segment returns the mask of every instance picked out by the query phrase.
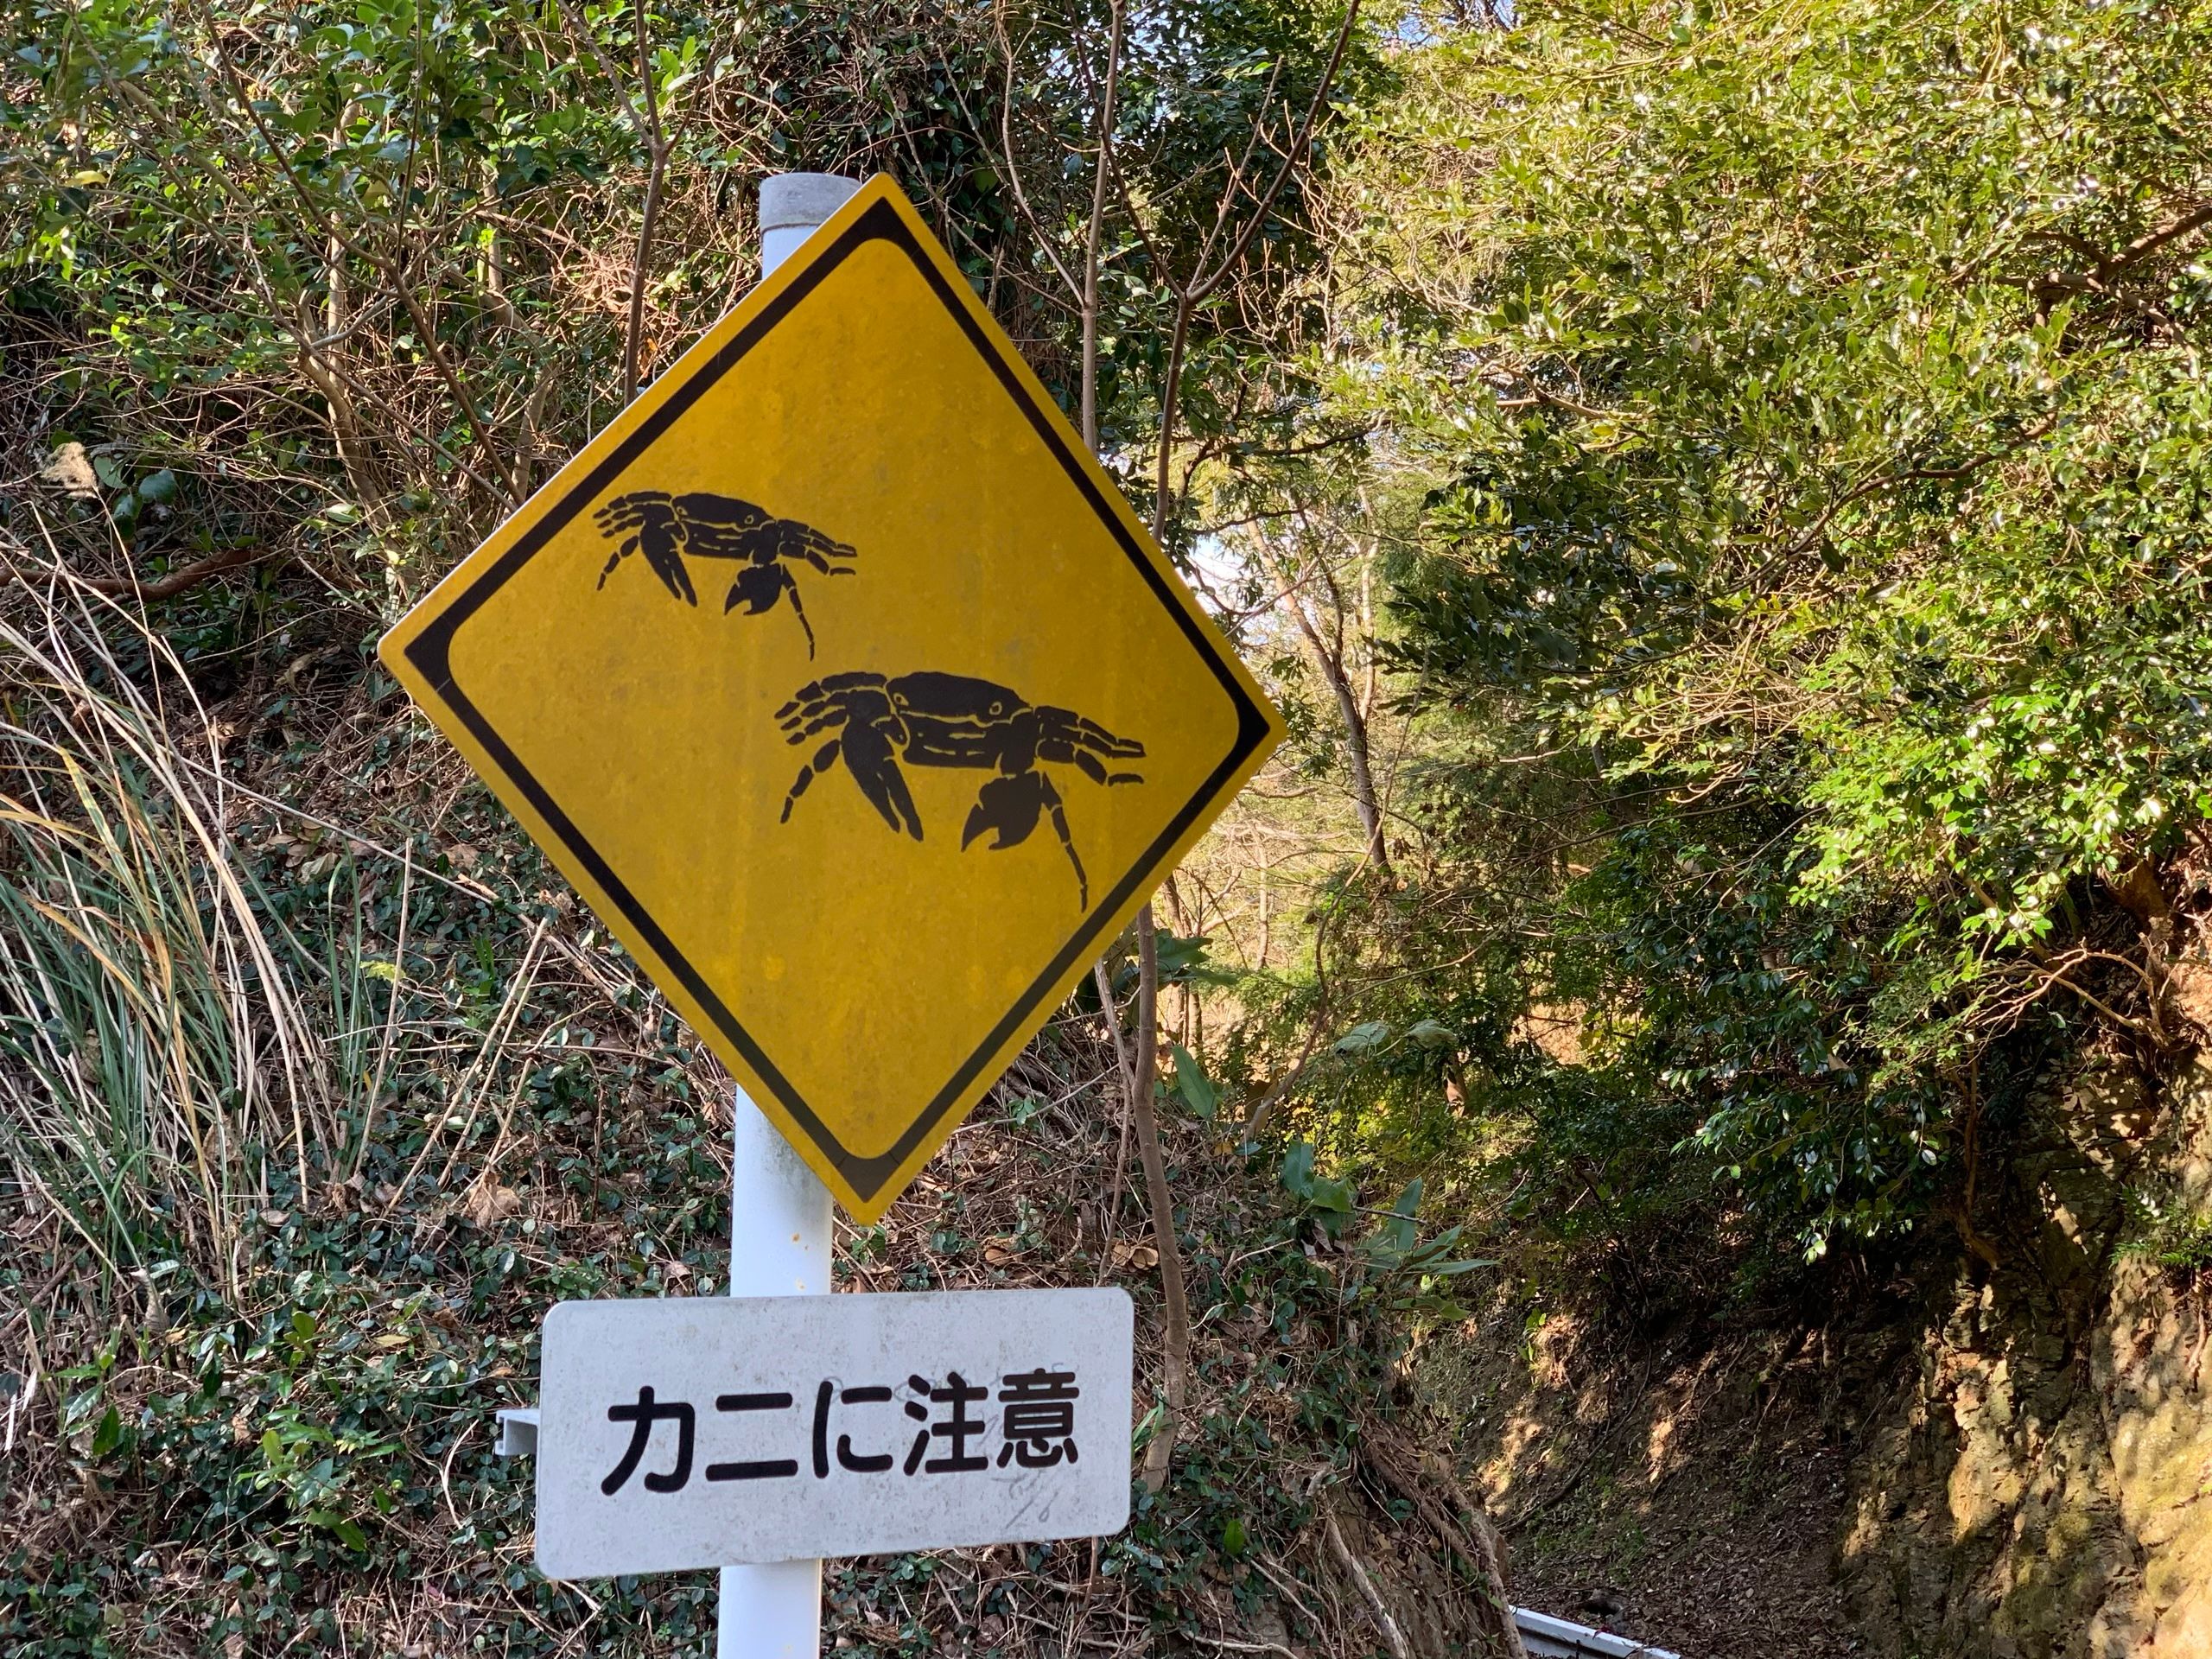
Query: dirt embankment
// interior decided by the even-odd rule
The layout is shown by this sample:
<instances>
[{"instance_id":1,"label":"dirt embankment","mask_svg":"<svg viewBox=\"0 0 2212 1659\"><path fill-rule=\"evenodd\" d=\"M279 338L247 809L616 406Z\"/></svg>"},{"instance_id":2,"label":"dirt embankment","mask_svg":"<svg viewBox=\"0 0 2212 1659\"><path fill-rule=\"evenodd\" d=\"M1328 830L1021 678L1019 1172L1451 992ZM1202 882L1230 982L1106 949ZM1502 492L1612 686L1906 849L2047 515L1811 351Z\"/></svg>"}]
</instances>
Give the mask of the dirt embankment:
<instances>
[{"instance_id":1,"label":"dirt embankment","mask_svg":"<svg viewBox=\"0 0 2212 1659\"><path fill-rule=\"evenodd\" d=\"M1896 1659L2202 1659L2212 1655L2212 1413L2203 1370L2212 1325L2212 1243L2171 1219L2212 1213L2212 1065L2202 1061L2155 1102L2108 1066L2044 1094L1989 1149L1993 1170L1973 1217L1974 1236L1996 1259L1964 1249L1951 1223L1929 1230L1916 1283L1839 1287L1821 1320L1745 1314L1630 1337L1541 1306L1516 1284L1467 1328L1432 1343L1412 1362L1415 1387L1446 1424L1454 1466L1505 1532L1516 1600L1705 1659L1879 1655Z\"/></svg>"},{"instance_id":2,"label":"dirt embankment","mask_svg":"<svg viewBox=\"0 0 2212 1659\"><path fill-rule=\"evenodd\" d=\"M1834 1570L1834 1541L1847 1518L1852 1412L1863 1390L1841 1387L1844 1376L1894 1370L1883 1333L1763 1329L1682 1332L1640 1341L1598 1333L1586 1320L1555 1312L1537 1319L1525 1300L1502 1300L1471 1327L1432 1345L1415 1363L1416 1388L1448 1422L1460 1479L1482 1494L1507 1540L1513 1601L1703 1659L1822 1659L1859 1652Z\"/></svg>"}]
</instances>

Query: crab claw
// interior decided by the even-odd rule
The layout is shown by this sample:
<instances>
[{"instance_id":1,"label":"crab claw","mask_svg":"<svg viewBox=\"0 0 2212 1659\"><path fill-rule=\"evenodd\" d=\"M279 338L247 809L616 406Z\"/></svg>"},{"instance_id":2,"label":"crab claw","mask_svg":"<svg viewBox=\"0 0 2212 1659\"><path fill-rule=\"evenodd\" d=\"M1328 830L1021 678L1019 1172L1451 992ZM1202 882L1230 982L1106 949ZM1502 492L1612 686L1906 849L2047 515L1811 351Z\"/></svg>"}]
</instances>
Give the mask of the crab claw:
<instances>
[{"instance_id":1,"label":"crab claw","mask_svg":"<svg viewBox=\"0 0 2212 1659\"><path fill-rule=\"evenodd\" d=\"M750 566L742 571L729 589L724 609L726 613L742 605L748 614L762 614L770 609L782 598L791 578L779 564Z\"/></svg>"},{"instance_id":2,"label":"crab claw","mask_svg":"<svg viewBox=\"0 0 2212 1659\"><path fill-rule=\"evenodd\" d=\"M995 779L984 784L963 827L962 846L963 850L987 830L995 832L996 838L989 844L995 850L1021 843L1033 830L1046 803L1046 781L1040 773L1027 773Z\"/></svg>"},{"instance_id":3,"label":"crab claw","mask_svg":"<svg viewBox=\"0 0 2212 1659\"><path fill-rule=\"evenodd\" d=\"M890 734L878 725L854 723L847 725L842 741L846 767L863 794L891 829L921 842L923 828L915 803L898 764Z\"/></svg>"},{"instance_id":4,"label":"crab claw","mask_svg":"<svg viewBox=\"0 0 2212 1659\"><path fill-rule=\"evenodd\" d=\"M1049 812L1053 829L1078 881L1078 907L1088 910L1088 878L1070 833L1063 800L1051 780L1041 772L1029 772L992 779L982 786L964 827L962 844L963 850L987 830L995 831L992 849L1006 849L1022 842L1034 831L1040 812Z\"/></svg>"}]
</instances>

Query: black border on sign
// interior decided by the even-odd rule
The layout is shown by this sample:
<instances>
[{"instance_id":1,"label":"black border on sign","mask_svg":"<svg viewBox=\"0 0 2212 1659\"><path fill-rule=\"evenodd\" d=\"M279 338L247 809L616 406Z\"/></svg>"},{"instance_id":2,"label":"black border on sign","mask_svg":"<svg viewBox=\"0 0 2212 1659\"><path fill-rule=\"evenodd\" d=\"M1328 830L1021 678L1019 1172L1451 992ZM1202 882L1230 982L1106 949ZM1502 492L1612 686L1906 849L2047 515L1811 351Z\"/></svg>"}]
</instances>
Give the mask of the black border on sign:
<instances>
[{"instance_id":1,"label":"black border on sign","mask_svg":"<svg viewBox=\"0 0 2212 1659\"><path fill-rule=\"evenodd\" d=\"M872 1202L889 1179L947 1114L996 1050L1050 992L1054 982L1090 948L1103 923L1128 899L1141 878L1166 855L1226 781L1266 739L1268 722L1203 628L1191 617L988 332L982 328L889 200L877 200L736 334L702 363L612 451L569 489L405 648L408 659L451 706L473 735L586 869L863 1202ZM594 502L664 432L843 261L872 240L891 242L905 253L998 377L1007 392L1207 665L1238 711L1238 733L1232 748L1130 871L1086 914L1073 935L889 1150L872 1157L857 1154L840 1142L455 682L450 655L456 632L580 512Z\"/></svg>"}]
</instances>

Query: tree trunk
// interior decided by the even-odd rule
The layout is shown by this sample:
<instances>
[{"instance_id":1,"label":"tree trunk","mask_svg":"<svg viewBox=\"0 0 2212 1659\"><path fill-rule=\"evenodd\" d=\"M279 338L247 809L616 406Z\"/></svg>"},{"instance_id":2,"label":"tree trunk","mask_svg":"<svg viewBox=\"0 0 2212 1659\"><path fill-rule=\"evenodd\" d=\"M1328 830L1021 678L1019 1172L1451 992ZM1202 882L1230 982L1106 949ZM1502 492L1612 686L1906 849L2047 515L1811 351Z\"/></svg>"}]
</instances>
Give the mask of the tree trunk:
<instances>
[{"instance_id":1,"label":"tree trunk","mask_svg":"<svg viewBox=\"0 0 2212 1659\"><path fill-rule=\"evenodd\" d=\"M1367 724L1359 696L1351 683L1339 657L1328 649L1300 603L1293 597L1290 607L1316 665L1336 698L1344 726L1346 749L1355 809L1361 823L1368 860L1374 868L1387 877L1390 873L1379 798L1374 782Z\"/></svg>"},{"instance_id":2,"label":"tree trunk","mask_svg":"<svg viewBox=\"0 0 2212 1659\"><path fill-rule=\"evenodd\" d=\"M1179 1422L1187 1405L1191 1332L1186 1292L1153 1096L1157 1070L1157 1010L1158 955L1152 910L1148 905L1140 914L1137 925L1140 959L1135 1086L1131 1105L1146 1180L1163 1297L1165 1416L1160 1430L1147 1446L1142 1476L1148 1490L1158 1493L1166 1483Z\"/></svg>"}]
</instances>

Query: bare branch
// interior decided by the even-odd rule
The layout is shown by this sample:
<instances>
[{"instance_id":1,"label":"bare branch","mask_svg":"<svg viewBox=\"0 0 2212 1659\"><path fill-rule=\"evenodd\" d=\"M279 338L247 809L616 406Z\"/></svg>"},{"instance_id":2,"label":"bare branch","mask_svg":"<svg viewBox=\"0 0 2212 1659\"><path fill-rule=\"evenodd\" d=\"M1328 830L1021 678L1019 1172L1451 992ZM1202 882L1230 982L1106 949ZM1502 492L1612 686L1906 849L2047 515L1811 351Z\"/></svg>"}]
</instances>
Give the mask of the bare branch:
<instances>
[{"instance_id":1,"label":"bare branch","mask_svg":"<svg viewBox=\"0 0 2212 1659\"><path fill-rule=\"evenodd\" d=\"M1082 339L1080 414L1084 442L1096 453L1099 441L1096 403L1099 326L1100 257L1114 146L1113 129L1123 41L1124 13L1122 0L1111 0L1111 18L1105 77L1096 117L1097 154L1095 161L1092 198L1086 232L1081 302Z\"/></svg>"},{"instance_id":2,"label":"bare branch","mask_svg":"<svg viewBox=\"0 0 2212 1659\"><path fill-rule=\"evenodd\" d=\"M1207 297L1241 265L1246 251L1271 213L1276 198L1309 150L1313 134L1332 90L1357 25L1362 0L1351 0L1326 65L1297 132L1272 181L1257 201L1239 237L1211 275L1198 275L1190 292L1194 302Z\"/></svg>"},{"instance_id":3,"label":"bare branch","mask_svg":"<svg viewBox=\"0 0 2212 1659\"><path fill-rule=\"evenodd\" d=\"M645 135L649 156L649 168L638 243L633 262L623 366L623 404L626 406L638 395L645 294L669 151L659 110L656 79L652 67L645 0L635 0L634 10L639 73L646 118Z\"/></svg>"}]
</instances>

